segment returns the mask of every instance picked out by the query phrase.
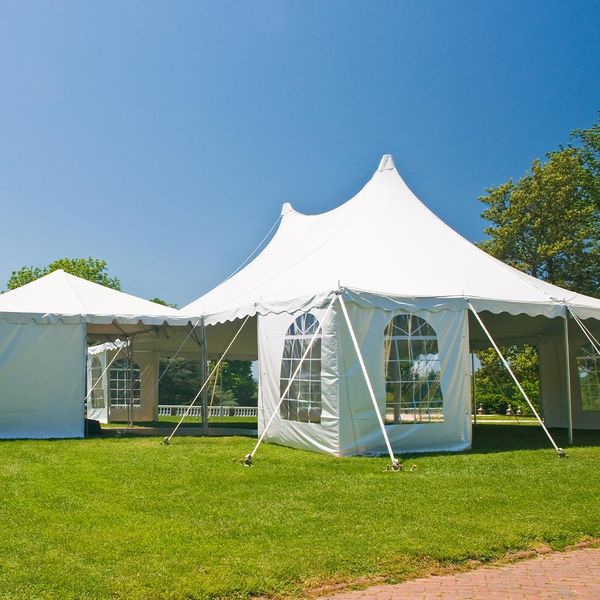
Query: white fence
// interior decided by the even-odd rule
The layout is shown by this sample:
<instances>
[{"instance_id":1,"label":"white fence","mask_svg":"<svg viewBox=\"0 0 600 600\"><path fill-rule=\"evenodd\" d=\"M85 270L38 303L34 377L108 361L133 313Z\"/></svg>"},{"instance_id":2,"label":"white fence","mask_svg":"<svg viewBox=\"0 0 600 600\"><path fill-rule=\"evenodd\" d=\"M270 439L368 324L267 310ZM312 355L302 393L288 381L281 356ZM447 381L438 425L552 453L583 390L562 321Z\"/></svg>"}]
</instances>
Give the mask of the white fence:
<instances>
[{"instance_id":1,"label":"white fence","mask_svg":"<svg viewBox=\"0 0 600 600\"><path fill-rule=\"evenodd\" d=\"M208 408L208 414L209 418L214 417L258 417L257 407L227 406L213 406ZM158 416L175 416L182 417L189 408L188 416L200 418L202 414L202 405L194 405L191 409L186 405L158 405Z\"/></svg>"}]
</instances>

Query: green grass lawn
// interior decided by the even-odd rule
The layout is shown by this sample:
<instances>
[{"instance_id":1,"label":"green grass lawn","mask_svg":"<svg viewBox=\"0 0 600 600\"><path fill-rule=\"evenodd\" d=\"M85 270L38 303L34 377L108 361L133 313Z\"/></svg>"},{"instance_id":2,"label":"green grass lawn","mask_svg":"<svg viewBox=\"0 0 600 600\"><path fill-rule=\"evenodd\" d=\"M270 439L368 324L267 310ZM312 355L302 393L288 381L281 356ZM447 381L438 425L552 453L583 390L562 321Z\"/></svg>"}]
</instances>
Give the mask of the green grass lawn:
<instances>
[{"instance_id":1,"label":"green grass lawn","mask_svg":"<svg viewBox=\"0 0 600 600\"><path fill-rule=\"evenodd\" d=\"M388 460L363 458L342 459L270 445L261 446L255 466L250 469L232 461L251 450L254 440L239 438L177 438L167 447L154 438L102 438L66 441L17 441L0 443L0 598L246 598L252 595L305 595L321 583L382 578L390 583L452 564L461 565L472 559L487 560L544 543L559 548L582 539L600 536L600 433L576 432L577 447L569 449L569 459L558 460L536 426L477 425L474 449L469 453L407 457L418 466L416 472L383 473ZM564 432L558 432L559 444L565 444Z\"/></svg>"}]
</instances>

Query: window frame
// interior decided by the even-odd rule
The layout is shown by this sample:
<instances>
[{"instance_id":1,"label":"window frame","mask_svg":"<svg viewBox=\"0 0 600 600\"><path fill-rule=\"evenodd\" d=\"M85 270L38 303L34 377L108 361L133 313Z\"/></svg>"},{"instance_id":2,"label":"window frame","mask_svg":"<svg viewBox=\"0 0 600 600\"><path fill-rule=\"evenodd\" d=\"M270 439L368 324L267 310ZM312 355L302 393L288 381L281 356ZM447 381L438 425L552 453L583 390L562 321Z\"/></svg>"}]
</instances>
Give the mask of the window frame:
<instances>
[{"instance_id":1,"label":"window frame","mask_svg":"<svg viewBox=\"0 0 600 600\"><path fill-rule=\"evenodd\" d=\"M579 388L580 406L583 413L600 412L600 357L595 350L590 342L581 346L577 353L576 360ZM587 385L582 385L582 370L586 368L582 365L583 361L594 364L592 370L586 369L586 377L590 376L594 377L594 381L586 380ZM595 388L595 397L591 399L586 397L585 390L592 388ZM588 354L582 355L585 351ZM587 407L589 403L592 407Z\"/></svg>"},{"instance_id":2,"label":"window frame","mask_svg":"<svg viewBox=\"0 0 600 600\"><path fill-rule=\"evenodd\" d=\"M115 360L111 366L108 373L108 400L109 406L113 408L126 407L130 405L130 399L129 395L130 381L129 373L130 368L128 359L124 359ZM131 369L134 371L133 396L132 406L139 407L141 403L141 371L139 365L136 361L132 361ZM118 375L123 374L123 378L115 378L114 374Z\"/></svg>"},{"instance_id":3,"label":"window frame","mask_svg":"<svg viewBox=\"0 0 600 600\"><path fill-rule=\"evenodd\" d=\"M445 419L445 403L441 385L442 374L438 336L432 325L423 317L410 313L400 313L393 316L386 325L384 331L384 385L386 394L384 421L388 425L442 424ZM395 372L389 373L393 367Z\"/></svg>"},{"instance_id":4,"label":"window frame","mask_svg":"<svg viewBox=\"0 0 600 600\"><path fill-rule=\"evenodd\" d=\"M297 316L289 326L284 337L284 343L280 366L279 387L279 417L284 420L299 423L321 424L322 415L322 383L321 374L323 333L318 319L311 311ZM314 336L314 341L307 356L302 363L300 370L284 396L287 386Z\"/></svg>"}]
</instances>

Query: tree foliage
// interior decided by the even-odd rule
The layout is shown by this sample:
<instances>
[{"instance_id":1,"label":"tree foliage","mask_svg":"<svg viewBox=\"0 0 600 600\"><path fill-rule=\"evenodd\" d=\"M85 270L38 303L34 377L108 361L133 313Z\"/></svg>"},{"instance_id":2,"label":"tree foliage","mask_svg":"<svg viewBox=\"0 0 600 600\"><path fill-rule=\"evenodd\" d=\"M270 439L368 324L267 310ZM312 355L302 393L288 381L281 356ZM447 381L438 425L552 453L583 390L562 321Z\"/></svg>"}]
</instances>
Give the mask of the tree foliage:
<instances>
[{"instance_id":1,"label":"tree foliage","mask_svg":"<svg viewBox=\"0 0 600 600\"><path fill-rule=\"evenodd\" d=\"M232 406L236 405L245 406L257 405L257 386L252 374L250 361L222 361L215 387L213 379L209 384L207 392L210 401L211 396L215 405ZM181 358L177 358L166 371L169 359L161 359L160 370L162 377L159 387L160 404L189 404L202 386L201 367L200 362ZM211 371L215 363L210 362L209 367Z\"/></svg>"},{"instance_id":2,"label":"tree foliage","mask_svg":"<svg viewBox=\"0 0 600 600\"><path fill-rule=\"evenodd\" d=\"M7 283L7 289L11 290L36 280L54 271L61 269L66 272L110 288L117 290L121 289L120 282L117 277L110 277L108 273L106 261L99 259L90 257L88 258L64 258L56 260L45 267L25 266L16 271L13 271Z\"/></svg>"},{"instance_id":3,"label":"tree foliage","mask_svg":"<svg viewBox=\"0 0 600 600\"><path fill-rule=\"evenodd\" d=\"M545 163L535 159L529 172L516 182L511 180L497 187L487 189L487 195L479 197L487 207L481 215L493 224L484 231L491 237L480 245L484 250L503 261L537 278L590 295L597 295L600 284L600 210L596 195L597 179L587 166L582 150L568 147L549 154Z\"/></svg>"},{"instance_id":4,"label":"tree foliage","mask_svg":"<svg viewBox=\"0 0 600 600\"><path fill-rule=\"evenodd\" d=\"M572 137L579 145L563 147L547 154L545 162L534 160L530 170L516 182L511 179L499 186L490 188L478 199L487 206L481 215L492 224L485 230L490 237L479 246L497 258L533 276L584 294L599 296L600 286L600 119L590 129L572 131ZM494 350L490 349L476 353L482 364L475 377L477 403L494 412L504 412L509 402L514 407L521 406L525 415L529 412L518 390ZM538 350L533 346L512 347L502 349L516 375L536 407L539 403Z\"/></svg>"},{"instance_id":5,"label":"tree foliage","mask_svg":"<svg viewBox=\"0 0 600 600\"><path fill-rule=\"evenodd\" d=\"M179 305L170 303L158 297L154 297L150 299L150 301L160 305L168 307L177 309Z\"/></svg>"},{"instance_id":6,"label":"tree foliage","mask_svg":"<svg viewBox=\"0 0 600 600\"><path fill-rule=\"evenodd\" d=\"M493 348L477 352L477 356L481 364L475 378L476 388L476 400L477 406L481 405L488 411L499 413L505 413L509 405L516 411L519 407L523 415L528 415L532 414L523 397ZM539 409L539 377L538 373L539 361L537 349L529 345L513 346L503 348L502 352L509 362L513 371L536 408Z\"/></svg>"}]
</instances>

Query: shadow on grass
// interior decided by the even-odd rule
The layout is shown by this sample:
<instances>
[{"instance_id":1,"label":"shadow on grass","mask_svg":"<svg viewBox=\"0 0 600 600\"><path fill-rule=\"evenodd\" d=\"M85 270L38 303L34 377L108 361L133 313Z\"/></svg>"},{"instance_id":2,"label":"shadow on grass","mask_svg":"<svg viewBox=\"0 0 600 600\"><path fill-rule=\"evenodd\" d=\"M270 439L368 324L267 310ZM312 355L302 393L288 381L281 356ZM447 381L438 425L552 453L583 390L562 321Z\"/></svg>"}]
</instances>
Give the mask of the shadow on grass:
<instances>
[{"instance_id":1,"label":"shadow on grass","mask_svg":"<svg viewBox=\"0 0 600 600\"><path fill-rule=\"evenodd\" d=\"M526 450L549 449L554 451L550 442L543 430L540 426L526 425L507 425L479 424L473 426L473 440L472 449L466 452L481 454L520 450ZM574 441L573 447L600 446L600 430L575 430L573 435ZM551 429L550 433L558 446L563 448L568 452L568 434L566 429Z\"/></svg>"}]
</instances>

